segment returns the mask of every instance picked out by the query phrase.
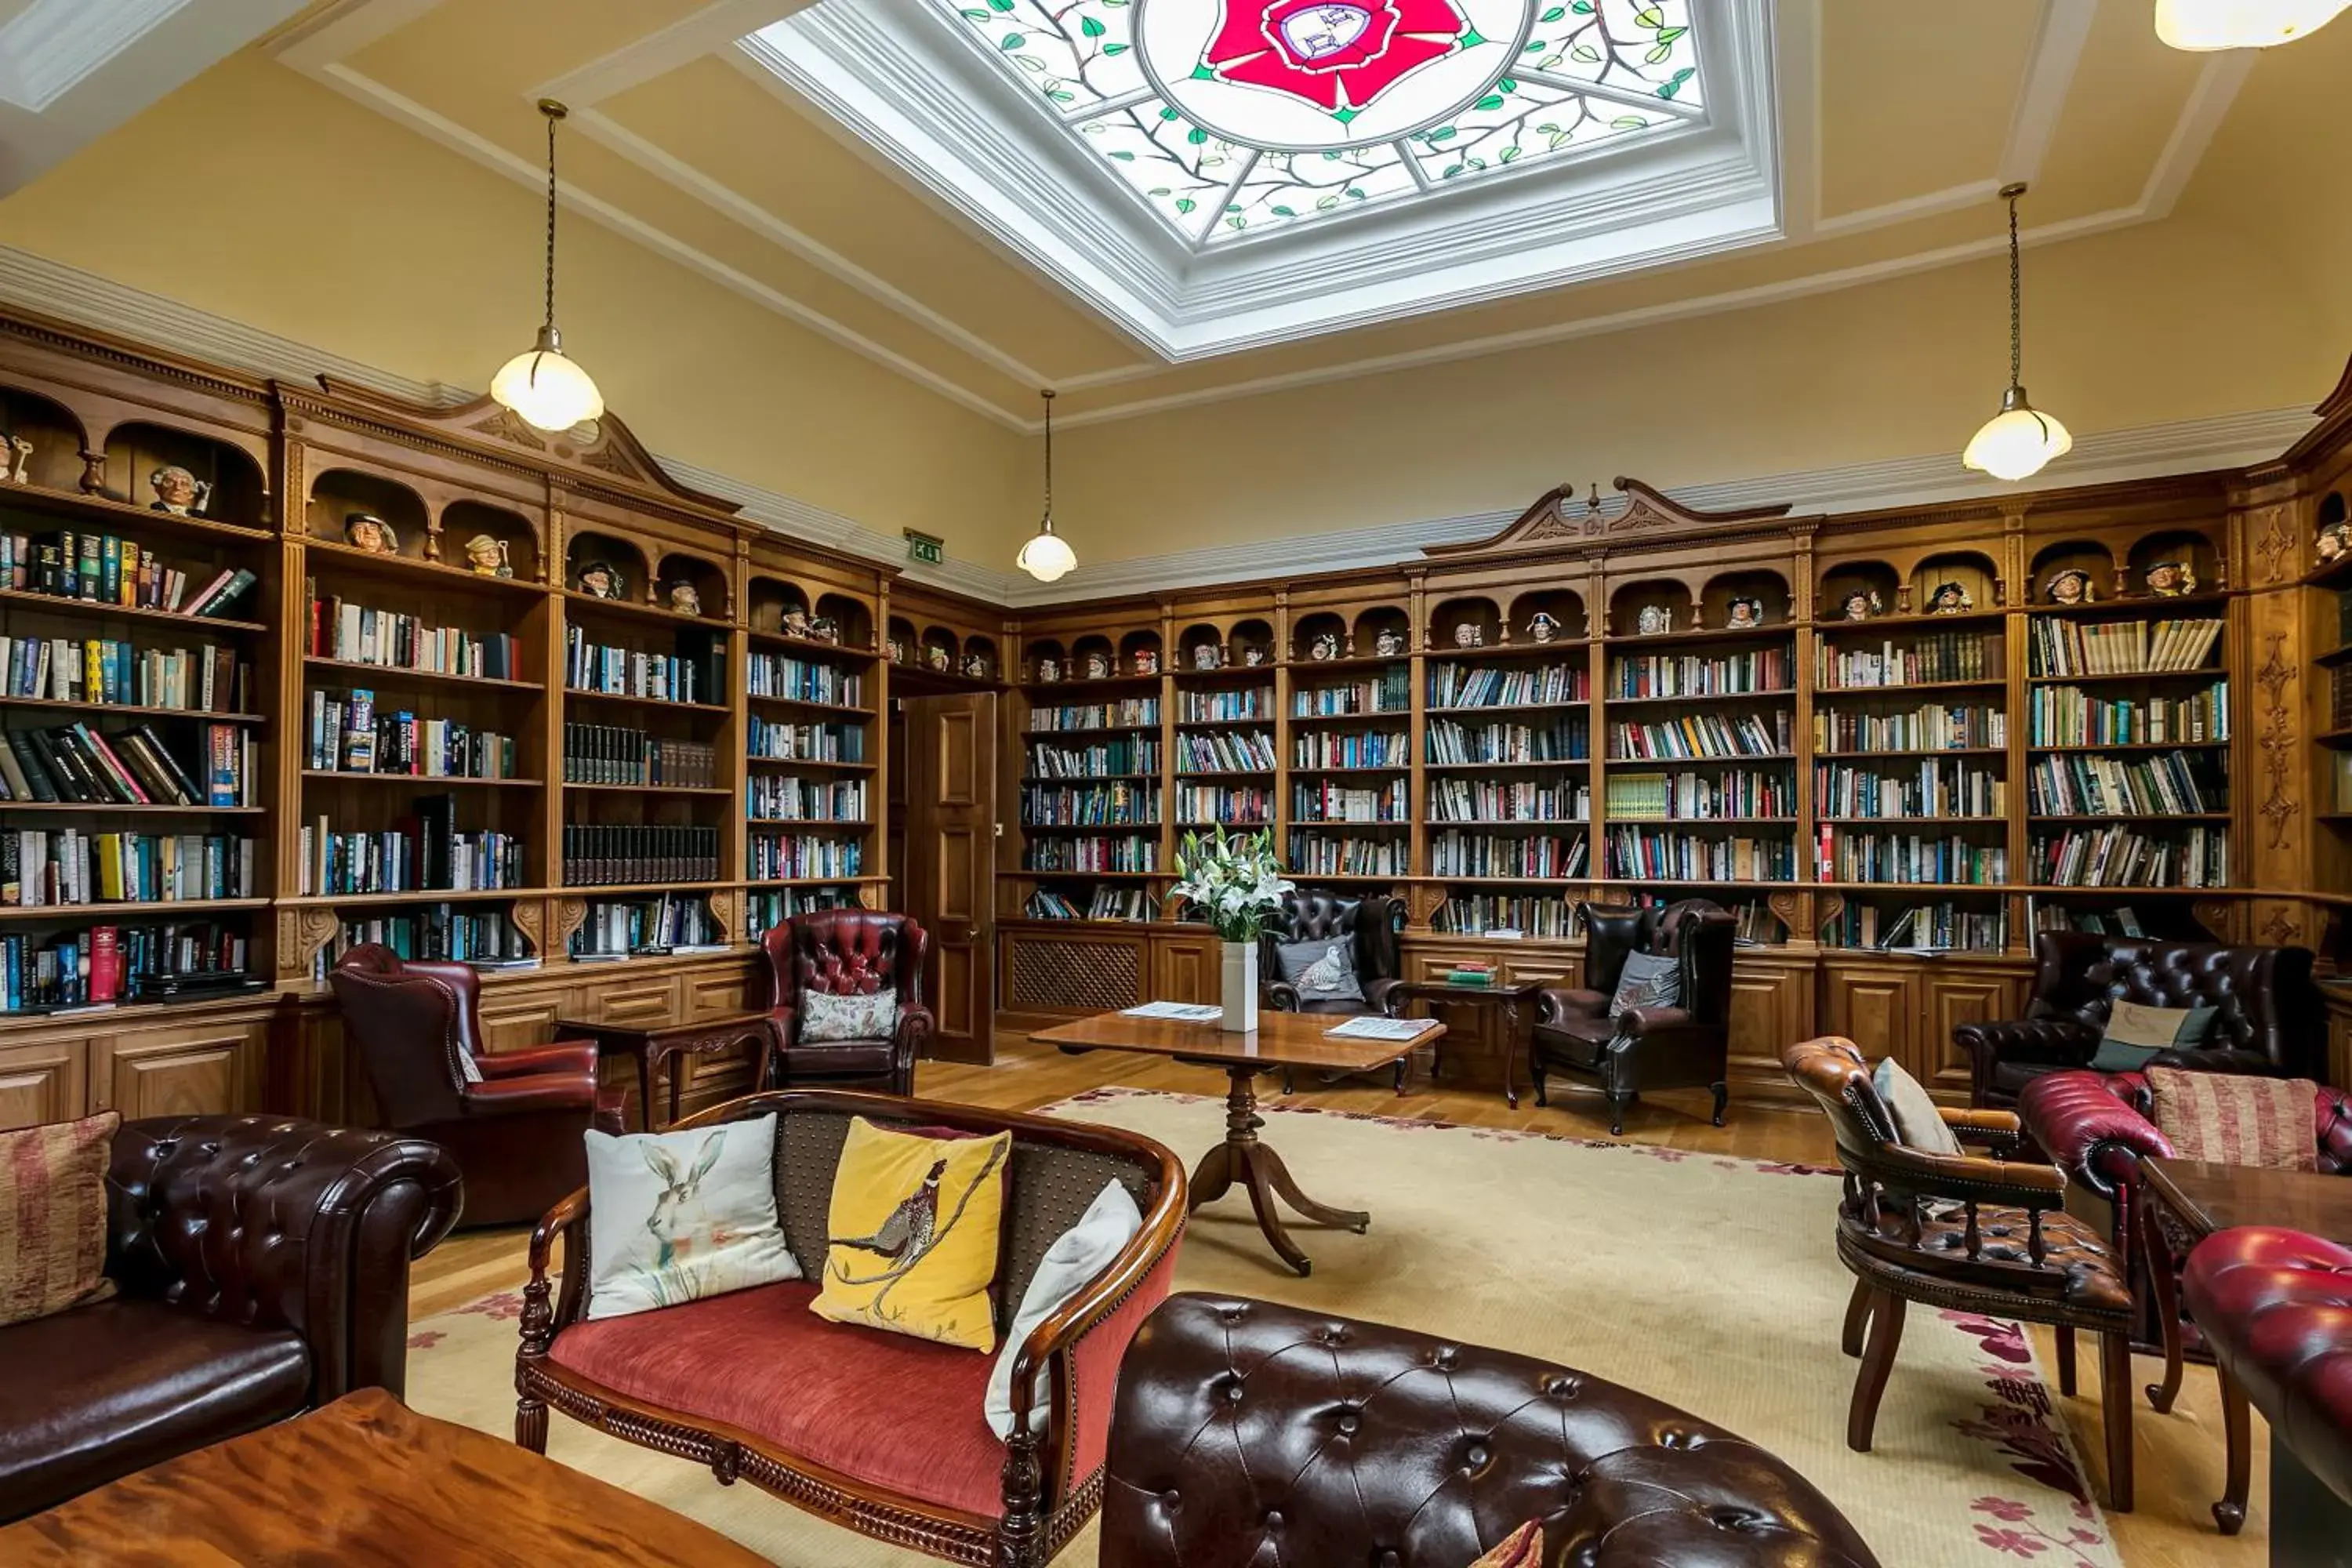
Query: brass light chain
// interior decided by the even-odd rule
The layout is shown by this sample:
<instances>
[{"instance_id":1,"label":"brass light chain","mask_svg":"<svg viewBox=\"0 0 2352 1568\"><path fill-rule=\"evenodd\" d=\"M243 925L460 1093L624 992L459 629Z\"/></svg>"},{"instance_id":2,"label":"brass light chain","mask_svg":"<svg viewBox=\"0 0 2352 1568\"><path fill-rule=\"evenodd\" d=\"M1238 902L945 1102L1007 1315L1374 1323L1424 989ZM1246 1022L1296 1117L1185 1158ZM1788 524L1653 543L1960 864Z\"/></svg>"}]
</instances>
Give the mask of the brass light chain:
<instances>
[{"instance_id":1,"label":"brass light chain","mask_svg":"<svg viewBox=\"0 0 2352 1568\"><path fill-rule=\"evenodd\" d=\"M2003 187L2002 194L2008 200L2010 286L2011 302L2011 387L2020 386L2021 379L2021 282L2018 201L2027 188L2022 183Z\"/></svg>"},{"instance_id":2,"label":"brass light chain","mask_svg":"<svg viewBox=\"0 0 2352 1568\"><path fill-rule=\"evenodd\" d=\"M1053 440L1052 405L1056 393L1049 389L1040 389L1045 403L1044 453L1045 468L1043 531L1051 532L1052 525Z\"/></svg>"},{"instance_id":3,"label":"brass light chain","mask_svg":"<svg viewBox=\"0 0 2352 1568\"><path fill-rule=\"evenodd\" d=\"M556 125L568 112L564 105L552 100L541 100L539 107L547 120L547 166L545 278L545 325L551 330L555 324L555 289L557 199L556 145Z\"/></svg>"}]
</instances>

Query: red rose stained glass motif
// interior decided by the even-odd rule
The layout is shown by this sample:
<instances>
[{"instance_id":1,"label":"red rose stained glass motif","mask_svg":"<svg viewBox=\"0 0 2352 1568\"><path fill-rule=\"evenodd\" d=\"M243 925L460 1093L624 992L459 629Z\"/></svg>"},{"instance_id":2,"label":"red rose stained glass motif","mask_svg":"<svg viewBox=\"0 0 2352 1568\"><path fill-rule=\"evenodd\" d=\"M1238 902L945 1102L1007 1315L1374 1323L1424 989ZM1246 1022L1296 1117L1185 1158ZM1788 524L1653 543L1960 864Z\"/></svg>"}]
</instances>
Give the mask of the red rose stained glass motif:
<instances>
[{"instance_id":1,"label":"red rose stained glass motif","mask_svg":"<svg viewBox=\"0 0 2352 1568\"><path fill-rule=\"evenodd\" d=\"M1223 0L1222 20L1203 56L1203 65L1222 79L1288 94L1343 119L1350 119L1413 69L1445 57L1477 37L1453 0Z\"/></svg>"}]
</instances>

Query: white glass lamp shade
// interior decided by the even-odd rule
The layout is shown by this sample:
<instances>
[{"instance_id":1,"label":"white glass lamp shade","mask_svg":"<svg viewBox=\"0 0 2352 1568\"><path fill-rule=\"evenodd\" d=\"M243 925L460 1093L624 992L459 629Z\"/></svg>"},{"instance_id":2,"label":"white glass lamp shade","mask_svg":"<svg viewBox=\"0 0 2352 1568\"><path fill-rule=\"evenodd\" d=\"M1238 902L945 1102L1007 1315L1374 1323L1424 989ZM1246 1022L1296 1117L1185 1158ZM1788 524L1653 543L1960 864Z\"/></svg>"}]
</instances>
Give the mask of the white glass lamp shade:
<instances>
[{"instance_id":1,"label":"white glass lamp shade","mask_svg":"<svg viewBox=\"0 0 2352 1568\"><path fill-rule=\"evenodd\" d=\"M1070 546L1046 524L1024 545L1017 558L1019 568L1038 581L1048 583L1056 581L1075 568L1077 561Z\"/></svg>"},{"instance_id":2,"label":"white glass lamp shade","mask_svg":"<svg viewBox=\"0 0 2352 1568\"><path fill-rule=\"evenodd\" d=\"M604 413L604 399L587 372L562 353L559 341L551 331L543 329L535 347L508 361L495 375L489 388L493 398L535 427L552 433L562 433Z\"/></svg>"},{"instance_id":3,"label":"white glass lamp shade","mask_svg":"<svg viewBox=\"0 0 2352 1568\"><path fill-rule=\"evenodd\" d=\"M2316 31L2352 4L2352 0L2156 0L2155 26L2161 40L2174 48L2193 51L2269 47L2287 43Z\"/></svg>"},{"instance_id":4,"label":"white glass lamp shade","mask_svg":"<svg viewBox=\"0 0 2352 1568\"><path fill-rule=\"evenodd\" d=\"M2029 478L2072 448L2072 436L2058 419L2032 408L2021 387L2012 387L2004 395L2001 412L1977 431L1963 453L1963 465L2009 482Z\"/></svg>"}]
</instances>

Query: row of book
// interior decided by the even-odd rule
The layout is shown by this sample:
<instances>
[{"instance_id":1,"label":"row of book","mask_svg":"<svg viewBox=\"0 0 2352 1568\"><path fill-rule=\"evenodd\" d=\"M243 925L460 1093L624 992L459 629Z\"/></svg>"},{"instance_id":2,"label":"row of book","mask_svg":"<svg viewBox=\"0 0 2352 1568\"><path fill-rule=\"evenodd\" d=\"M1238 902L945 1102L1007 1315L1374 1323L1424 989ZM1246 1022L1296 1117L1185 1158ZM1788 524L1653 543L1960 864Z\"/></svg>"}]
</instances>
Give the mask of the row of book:
<instances>
[{"instance_id":1,"label":"row of book","mask_svg":"<svg viewBox=\"0 0 2352 1568\"><path fill-rule=\"evenodd\" d=\"M631 900L597 900L590 901L585 919L570 939L567 950L575 960L615 960L641 954L722 949L726 936L704 898L665 893L654 899Z\"/></svg>"},{"instance_id":2,"label":"row of book","mask_svg":"<svg viewBox=\"0 0 2352 1568\"><path fill-rule=\"evenodd\" d=\"M1026 917L1037 920L1148 921L1155 918L1157 901L1147 889L1105 886L1095 887L1083 908L1057 890L1043 888L1034 890L1024 906Z\"/></svg>"},{"instance_id":3,"label":"row of book","mask_svg":"<svg viewBox=\"0 0 2352 1568\"><path fill-rule=\"evenodd\" d=\"M1404 822L1411 815L1409 781L1401 775L1375 787L1345 787L1328 780L1294 783L1292 818L1299 822Z\"/></svg>"},{"instance_id":4,"label":"row of book","mask_svg":"<svg viewBox=\"0 0 2352 1568\"><path fill-rule=\"evenodd\" d=\"M863 824L868 821L867 783L863 779L835 781L762 773L747 779L745 799L747 818L758 820L825 822Z\"/></svg>"},{"instance_id":5,"label":"row of book","mask_svg":"<svg viewBox=\"0 0 2352 1568\"><path fill-rule=\"evenodd\" d=\"M2006 718L2003 710L1979 703L1927 704L1909 712L1877 714L1819 709L1814 715L1814 745L1819 752L1872 752L1998 748L2006 745Z\"/></svg>"},{"instance_id":6,"label":"row of book","mask_svg":"<svg viewBox=\"0 0 2352 1568\"><path fill-rule=\"evenodd\" d=\"M521 888L526 882L524 844L519 836L488 831L458 831L425 826L414 820L386 830L336 833L322 816L312 825L305 825L300 833L300 892L305 895L366 895L430 890L459 892L486 891Z\"/></svg>"},{"instance_id":7,"label":"row of book","mask_svg":"<svg viewBox=\"0 0 2352 1568\"><path fill-rule=\"evenodd\" d=\"M753 653L746 662L746 689L751 696L790 700L833 706L863 707L865 683L861 674L825 661L774 653Z\"/></svg>"},{"instance_id":8,"label":"row of book","mask_svg":"<svg viewBox=\"0 0 2352 1568\"><path fill-rule=\"evenodd\" d=\"M1294 765L1302 768L1340 769L1350 768L1410 768L1411 751L1409 736L1404 732L1316 731L1293 736Z\"/></svg>"},{"instance_id":9,"label":"row of book","mask_svg":"<svg viewBox=\"0 0 2352 1568\"><path fill-rule=\"evenodd\" d=\"M1701 713L1664 721L1613 724L1611 728L1612 758L1675 760L1787 756L1793 751L1793 715L1785 709L1765 715Z\"/></svg>"},{"instance_id":10,"label":"row of book","mask_svg":"<svg viewBox=\"0 0 2352 1568\"><path fill-rule=\"evenodd\" d=\"M1528 669L1445 662L1433 665L1428 672L1428 705L1434 709L1513 706L1587 702L1591 694L1589 673L1580 666L1561 665Z\"/></svg>"},{"instance_id":11,"label":"row of book","mask_svg":"<svg viewBox=\"0 0 2352 1568\"><path fill-rule=\"evenodd\" d=\"M2031 922L2035 932L2077 931L2095 935L2143 939L2147 934L2132 906L2124 905L2109 910L2097 910L2051 902L2039 902L2031 907Z\"/></svg>"},{"instance_id":12,"label":"row of book","mask_svg":"<svg viewBox=\"0 0 2352 1568\"><path fill-rule=\"evenodd\" d=\"M194 575L163 564L152 551L119 536L57 531L32 535L0 532L0 576L13 591L195 616L221 616L258 580L252 571L232 567L219 568L191 593Z\"/></svg>"},{"instance_id":13,"label":"row of book","mask_svg":"<svg viewBox=\"0 0 2352 1568\"><path fill-rule=\"evenodd\" d=\"M1209 722L1260 721L1273 716L1273 689L1269 686L1184 690L1179 693L1179 720L1182 722Z\"/></svg>"},{"instance_id":14,"label":"row of book","mask_svg":"<svg viewBox=\"0 0 2352 1568\"><path fill-rule=\"evenodd\" d=\"M1180 772L1201 773L1234 772L1271 772L1276 768L1277 758L1271 735L1261 731L1187 732L1177 737L1177 762Z\"/></svg>"},{"instance_id":15,"label":"row of book","mask_svg":"<svg viewBox=\"0 0 2352 1568\"><path fill-rule=\"evenodd\" d=\"M515 778L519 753L515 737L447 720L420 717L411 710L377 710L373 691L356 688L346 694L320 689L310 691L305 767L313 771L428 778Z\"/></svg>"},{"instance_id":16,"label":"row of book","mask_svg":"<svg viewBox=\"0 0 2352 1568\"><path fill-rule=\"evenodd\" d=\"M1841 831L1824 824L1820 830L1816 858L1820 878L1823 881L1906 884L1998 885L2009 880L2005 847L1971 841L1957 834L1939 837L1911 834Z\"/></svg>"},{"instance_id":17,"label":"row of book","mask_svg":"<svg viewBox=\"0 0 2352 1568\"><path fill-rule=\"evenodd\" d=\"M1871 819L1967 816L2003 817L2008 812L2007 783L1998 769L1959 760L1923 758L1893 772L1894 763L1866 768L1845 763L1818 764L1815 771L1814 812L1822 818Z\"/></svg>"},{"instance_id":18,"label":"row of book","mask_svg":"<svg viewBox=\"0 0 2352 1568\"><path fill-rule=\"evenodd\" d=\"M1622 657L1612 661L1608 695L1619 699L1790 694L1794 685L1794 653L1784 646L1744 652Z\"/></svg>"},{"instance_id":19,"label":"row of book","mask_svg":"<svg viewBox=\"0 0 2352 1568\"><path fill-rule=\"evenodd\" d=\"M2007 949L2008 920L2005 905L1997 904L1990 910L1964 910L1949 902L1909 906L1885 911L1871 904L1849 901L1845 909L1822 929L1822 939L1826 945L1847 950L1998 952Z\"/></svg>"},{"instance_id":20,"label":"row of book","mask_svg":"<svg viewBox=\"0 0 2352 1568\"><path fill-rule=\"evenodd\" d=\"M572 626L566 630L566 680L570 689L598 694L694 704L724 702L724 696L711 668L713 661L709 655L664 655L590 641L581 627Z\"/></svg>"},{"instance_id":21,"label":"row of book","mask_svg":"<svg viewBox=\"0 0 2352 1568\"><path fill-rule=\"evenodd\" d=\"M197 736L196 766L188 769L146 723L108 736L79 721L61 728L9 730L0 749L0 782L9 801L104 805L234 806L258 804L253 794L258 775L253 766L253 738L236 725L207 724Z\"/></svg>"},{"instance_id":22,"label":"row of book","mask_svg":"<svg viewBox=\"0 0 2352 1568\"><path fill-rule=\"evenodd\" d=\"M1790 837L1768 837L1694 834L1686 831L1618 826L1607 830L1608 876L1612 879L1679 881L1792 881L1797 875L1797 853Z\"/></svg>"},{"instance_id":23,"label":"row of book","mask_svg":"<svg viewBox=\"0 0 2352 1568\"><path fill-rule=\"evenodd\" d=\"M1590 752L1590 729L1588 717L1579 714L1541 725L1491 723L1473 728L1453 720L1430 720L1425 730L1426 760L1433 764L1546 763L1586 760Z\"/></svg>"},{"instance_id":24,"label":"row of book","mask_svg":"<svg viewBox=\"0 0 2352 1568\"><path fill-rule=\"evenodd\" d=\"M356 604L334 595L320 598L314 579L310 583L308 653L313 658L436 673L499 679L522 679L520 640L509 633L474 634L457 627L432 625L422 617Z\"/></svg>"},{"instance_id":25,"label":"row of book","mask_svg":"<svg viewBox=\"0 0 2352 1568\"><path fill-rule=\"evenodd\" d=\"M1346 685L1294 689L1293 715L1298 718L1335 717L1409 711L1411 704L1410 670L1402 664L1383 668L1376 677Z\"/></svg>"},{"instance_id":26,"label":"row of book","mask_svg":"<svg viewBox=\"0 0 2352 1568\"><path fill-rule=\"evenodd\" d=\"M2070 686L2035 688L2028 693L2029 734L2032 745L2063 747L2143 744L2185 744L2223 742L2229 739L2229 683L2225 679L2184 698L2144 697L2100 698Z\"/></svg>"},{"instance_id":27,"label":"row of book","mask_svg":"<svg viewBox=\"0 0 2352 1568\"><path fill-rule=\"evenodd\" d=\"M2037 755L2030 765L2028 777L2031 809L2037 816L2190 816L2228 811L2228 789L2217 759L2200 758L2193 763L2187 753L2173 752L2126 758L2091 752Z\"/></svg>"},{"instance_id":28,"label":"row of book","mask_svg":"<svg viewBox=\"0 0 2352 1568\"><path fill-rule=\"evenodd\" d=\"M1604 796L1608 815L1613 818L1659 817L1686 820L1794 816L1797 808L1795 778L1790 770L1730 769L1704 773L1613 773L1607 777Z\"/></svg>"},{"instance_id":29,"label":"row of book","mask_svg":"<svg viewBox=\"0 0 2352 1568\"><path fill-rule=\"evenodd\" d=\"M1175 786L1174 810L1178 822L1192 824L1216 823L1259 826L1273 820L1276 795L1273 790L1261 786L1192 784Z\"/></svg>"},{"instance_id":30,"label":"row of book","mask_svg":"<svg viewBox=\"0 0 2352 1568\"><path fill-rule=\"evenodd\" d=\"M858 907L855 889L830 887L753 889L746 897L746 919L753 941L794 916L824 910Z\"/></svg>"},{"instance_id":31,"label":"row of book","mask_svg":"<svg viewBox=\"0 0 2352 1568\"><path fill-rule=\"evenodd\" d=\"M667 739L631 728L566 722L563 736L563 779L566 784L667 786L679 788L709 788L718 784L717 750L711 743Z\"/></svg>"},{"instance_id":32,"label":"row of book","mask_svg":"<svg viewBox=\"0 0 2352 1568\"><path fill-rule=\"evenodd\" d=\"M257 840L216 835L168 835L68 828L0 831L0 905L32 908L102 903L174 902L260 897Z\"/></svg>"},{"instance_id":33,"label":"row of book","mask_svg":"<svg viewBox=\"0 0 2352 1568\"><path fill-rule=\"evenodd\" d=\"M1035 871L1146 873L1158 870L1159 840L1156 837L1130 836L1076 836L1035 841L1024 847L1023 868Z\"/></svg>"},{"instance_id":34,"label":"row of book","mask_svg":"<svg viewBox=\"0 0 2352 1568\"><path fill-rule=\"evenodd\" d=\"M246 712L252 694L251 666L239 660L234 650L213 644L194 649L143 649L123 639L0 637L0 691L6 696L101 706L134 706L221 713Z\"/></svg>"},{"instance_id":35,"label":"row of book","mask_svg":"<svg viewBox=\"0 0 2352 1568\"><path fill-rule=\"evenodd\" d=\"M750 756L772 760L859 763L866 760L866 728L858 724L822 723L801 724L771 722L753 713L746 721L747 750Z\"/></svg>"},{"instance_id":36,"label":"row of book","mask_svg":"<svg viewBox=\"0 0 2352 1568\"><path fill-rule=\"evenodd\" d=\"M249 940L205 922L129 928L105 925L45 938L17 933L0 937L0 1013L19 1014L110 1005L122 1000L161 998L179 989L236 981L249 973Z\"/></svg>"},{"instance_id":37,"label":"row of book","mask_svg":"<svg viewBox=\"0 0 2352 1568\"><path fill-rule=\"evenodd\" d=\"M1032 742L1027 748L1025 775L1034 778L1078 778L1157 774L1160 766L1160 745L1158 741L1122 735L1094 745L1072 746Z\"/></svg>"},{"instance_id":38,"label":"row of book","mask_svg":"<svg viewBox=\"0 0 2352 1568\"><path fill-rule=\"evenodd\" d=\"M860 838L805 834L755 833L749 836L746 875L753 880L796 880L857 877L863 870L864 844Z\"/></svg>"},{"instance_id":39,"label":"row of book","mask_svg":"<svg viewBox=\"0 0 2352 1568\"><path fill-rule=\"evenodd\" d=\"M1127 783L1114 783L1080 787L1024 785L1020 799L1021 820L1027 826L1154 826L1160 821L1157 789Z\"/></svg>"},{"instance_id":40,"label":"row of book","mask_svg":"<svg viewBox=\"0 0 2352 1568\"><path fill-rule=\"evenodd\" d=\"M1028 730L1033 732L1051 732L1121 728L1157 728L1160 722L1160 704L1157 696L1127 699L1117 702L1033 708L1028 715Z\"/></svg>"},{"instance_id":41,"label":"row of book","mask_svg":"<svg viewBox=\"0 0 2352 1568\"><path fill-rule=\"evenodd\" d=\"M1370 839L1308 832L1290 835L1290 871L1296 875L1352 876L1393 876L1409 874L1409 845L1389 835Z\"/></svg>"},{"instance_id":42,"label":"row of book","mask_svg":"<svg viewBox=\"0 0 2352 1568\"><path fill-rule=\"evenodd\" d=\"M1817 651L1816 685L1824 689L1878 689L1954 681L1971 681L2000 678L2000 637L1979 632L1947 632L1904 642L1888 639L1874 649L1826 644Z\"/></svg>"},{"instance_id":43,"label":"row of book","mask_svg":"<svg viewBox=\"0 0 2352 1568\"><path fill-rule=\"evenodd\" d=\"M2029 622L2032 674L2042 677L2187 671L2202 668L2219 640L2225 624L2221 618L2089 622L2054 616L2034 616Z\"/></svg>"},{"instance_id":44,"label":"row of book","mask_svg":"<svg viewBox=\"0 0 2352 1568\"><path fill-rule=\"evenodd\" d=\"M1570 940L1580 931L1575 905L1562 899L1480 893L1450 897L1433 915L1433 929L1442 932L1478 936L1521 937L1541 940Z\"/></svg>"},{"instance_id":45,"label":"row of book","mask_svg":"<svg viewBox=\"0 0 2352 1568\"><path fill-rule=\"evenodd\" d=\"M2226 886L2229 879L2229 828L2200 826L2162 835L2117 825L2035 837L2031 847L2035 881L2052 887L2105 887L2210 888Z\"/></svg>"},{"instance_id":46,"label":"row of book","mask_svg":"<svg viewBox=\"0 0 2352 1568\"><path fill-rule=\"evenodd\" d=\"M1522 821L1545 823L1588 820L1591 795L1589 785L1528 781L1495 781L1450 777L1430 780L1427 799L1428 815L1432 821L1472 822Z\"/></svg>"},{"instance_id":47,"label":"row of book","mask_svg":"<svg viewBox=\"0 0 2352 1568\"><path fill-rule=\"evenodd\" d=\"M442 903L342 918L334 937L321 946L313 962L312 980L323 983L330 968L353 947L372 943L386 946L404 960L458 962L487 968L523 967L534 962L528 942L502 908L487 909Z\"/></svg>"},{"instance_id":48,"label":"row of book","mask_svg":"<svg viewBox=\"0 0 2352 1568\"><path fill-rule=\"evenodd\" d=\"M1526 836L1470 832L1451 828L1428 836L1430 875L1487 878L1566 879L1585 874L1590 854L1584 834Z\"/></svg>"},{"instance_id":49,"label":"row of book","mask_svg":"<svg viewBox=\"0 0 2352 1568\"><path fill-rule=\"evenodd\" d=\"M564 886L582 887L717 880L721 877L719 829L710 826L667 825L617 825L566 824L562 833L562 876Z\"/></svg>"}]
</instances>

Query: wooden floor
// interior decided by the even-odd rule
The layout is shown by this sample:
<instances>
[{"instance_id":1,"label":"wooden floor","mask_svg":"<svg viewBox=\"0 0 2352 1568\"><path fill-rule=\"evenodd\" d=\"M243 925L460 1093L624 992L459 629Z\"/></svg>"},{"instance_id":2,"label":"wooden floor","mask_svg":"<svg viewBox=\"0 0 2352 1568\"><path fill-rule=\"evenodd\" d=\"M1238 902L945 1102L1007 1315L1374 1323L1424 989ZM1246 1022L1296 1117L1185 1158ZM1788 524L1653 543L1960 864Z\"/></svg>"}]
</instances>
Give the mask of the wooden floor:
<instances>
[{"instance_id":1,"label":"wooden floor","mask_svg":"<svg viewBox=\"0 0 2352 1568\"><path fill-rule=\"evenodd\" d=\"M2246 1531L2233 1541L2217 1535L2207 1510L2221 1486L2222 1465L2219 1406L2210 1370L2192 1366L2175 1412L2159 1417L2141 1399L2136 1411L2137 1511L2108 1517L2126 1568L2258 1568L2267 1562L2267 1434L2257 1416L2253 1499ZM920 1096L1020 1110L1054 1103L1089 1088L1110 1085L1222 1096L1223 1077L1162 1059L1106 1054L1070 1057L1003 1035L991 1068L925 1062L917 1078ZM1708 1125L1705 1094L1675 1095L1637 1106L1627 1120L1627 1139L1758 1159L1833 1164L1835 1151L1826 1125L1815 1112L1734 1106L1727 1128ZM1608 1135L1596 1099L1562 1092L1544 1110L1525 1095L1516 1112L1495 1092L1463 1092L1433 1086L1418 1073L1402 1097L1372 1082L1298 1086L1319 1105L1381 1114L1600 1138ZM518 1289L527 1277L524 1231L470 1232L448 1240L416 1266L412 1292L413 1320L448 1310L491 1292ZM2104 1490L2096 1353L2084 1353L2078 1395L2059 1403L2096 1487ZM1853 1364L1835 1352L1832 1323L1822 1341L1834 1376L1850 1377ZM2137 1382L2153 1382L2159 1366L2143 1358L2135 1366ZM2055 1365L2048 1334L2036 1330L2044 1366ZM1900 1361L1885 1398L1901 1397ZM1827 1231L1814 1241L1825 1249L1833 1244Z\"/></svg>"}]
</instances>

